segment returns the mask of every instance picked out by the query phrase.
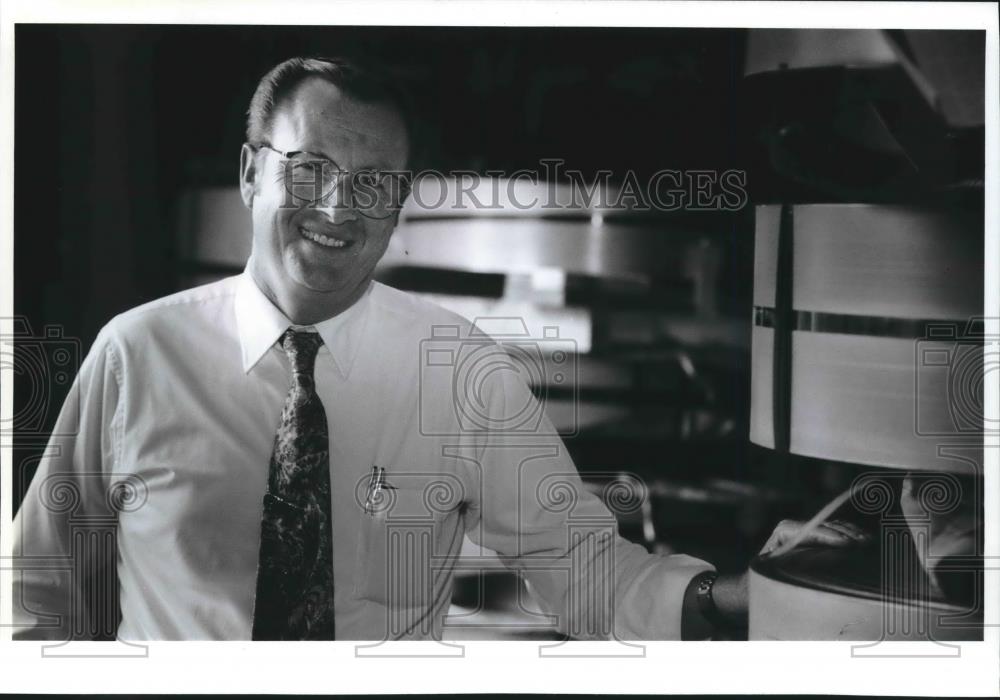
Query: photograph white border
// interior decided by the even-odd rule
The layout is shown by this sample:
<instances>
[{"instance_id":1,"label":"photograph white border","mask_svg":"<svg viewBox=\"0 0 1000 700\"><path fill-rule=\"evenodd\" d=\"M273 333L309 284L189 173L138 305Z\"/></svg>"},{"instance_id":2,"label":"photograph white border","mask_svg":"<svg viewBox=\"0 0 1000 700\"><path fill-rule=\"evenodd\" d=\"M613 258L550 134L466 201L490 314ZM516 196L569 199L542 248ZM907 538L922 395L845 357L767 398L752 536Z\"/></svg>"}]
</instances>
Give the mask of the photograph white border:
<instances>
[{"instance_id":1,"label":"photograph white border","mask_svg":"<svg viewBox=\"0 0 1000 700\"><path fill-rule=\"evenodd\" d=\"M647 642L645 658L540 658L537 642L465 642L462 658L357 658L354 643L175 642L149 644L148 656L138 658L53 658L40 654L41 644L10 641L9 627L0 627L0 687L7 692L278 692L397 693L512 692L653 693L789 693L926 695L996 695L1000 690L1000 635L997 599L1000 571L998 451L995 443L985 452L987 592L984 642L962 643L959 658L852 658L850 643L812 642ZM121 0L5 0L0 7L0 261L0 333L10 333L13 314L13 225L14 23L120 23L296 25L675 27L795 27L981 29L986 31L986 171L985 314L991 321L985 332L1000 335L998 293L998 163L998 19L996 3L690 2L515 1L507 2L325 2L317 0L183 0L127 3ZM0 552L10 553L11 448L5 444L0 455ZM0 377L0 420L13 416L10 367L3 367ZM986 385L986 415L1000 416L1000 392L995 384ZM0 586L9 591L9 573L0 565ZM3 606L0 623L9 622L10 611Z\"/></svg>"}]
</instances>

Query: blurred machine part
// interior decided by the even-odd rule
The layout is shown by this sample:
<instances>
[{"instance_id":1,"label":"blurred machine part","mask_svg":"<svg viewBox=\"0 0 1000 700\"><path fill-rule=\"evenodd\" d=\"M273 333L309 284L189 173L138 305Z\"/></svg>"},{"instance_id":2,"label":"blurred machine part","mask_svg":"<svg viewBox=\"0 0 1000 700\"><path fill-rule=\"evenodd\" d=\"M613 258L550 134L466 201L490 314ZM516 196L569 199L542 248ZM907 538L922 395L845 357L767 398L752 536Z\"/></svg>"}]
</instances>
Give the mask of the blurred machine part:
<instances>
[{"instance_id":1,"label":"blurred machine part","mask_svg":"<svg viewBox=\"0 0 1000 700\"><path fill-rule=\"evenodd\" d=\"M747 56L744 72L747 76L777 71L835 67L858 68L900 65L912 79L925 100L941 112L946 122L957 127L982 126L985 118L984 83L985 77L984 32L942 30L799 29L792 32L782 29L760 29L749 32Z\"/></svg>"},{"instance_id":2,"label":"blurred machine part","mask_svg":"<svg viewBox=\"0 0 1000 700\"><path fill-rule=\"evenodd\" d=\"M252 215L243 202L239 188L235 185L226 187L215 186L191 187L182 192L177 202L175 217L179 248L182 256L182 271L181 289L206 283L241 272L250 255L252 243Z\"/></svg>"},{"instance_id":3,"label":"blurred machine part","mask_svg":"<svg viewBox=\"0 0 1000 700\"><path fill-rule=\"evenodd\" d=\"M699 262L697 246L686 251L719 221L710 215L656 220L655 212L635 212L636 200L621 195L621 188L601 179L583 186L525 179L482 177L473 182L450 177L419 177L403 209L401 221L382 266L412 265L461 270L479 273L530 274L546 269L598 277L641 277L656 273L684 274Z\"/></svg>"},{"instance_id":4,"label":"blurred machine part","mask_svg":"<svg viewBox=\"0 0 1000 700\"><path fill-rule=\"evenodd\" d=\"M744 100L753 176L750 181L754 202L851 202L910 201L916 195L941 199L957 196L954 190L983 182L985 39L983 32L964 31L792 30L750 30L744 85Z\"/></svg>"},{"instance_id":5,"label":"blurred machine part","mask_svg":"<svg viewBox=\"0 0 1000 700\"><path fill-rule=\"evenodd\" d=\"M874 517L879 536L871 546L840 550L805 548L755 560L750 569L750 639L952 640L982 638L981 551L981 485L984 424L995 424L983 411L984 362L983 309L983 83L963 81L961 90L947 84L947 74L984 58L982 33L885 32L873 30L750 30L745 88L754 101L750 114L762 186L755 191L756 215L750 440L775 451L873 467L851 486L851 508ZM980 524L962 531L957 558L936 556L943 519ZM952 565L974 584L944 588L936 581ZM918 479L920 509L908 512L903 502L912 481ZM867 492L856 497L863 479Z\"/></svg>"}]
</instances>

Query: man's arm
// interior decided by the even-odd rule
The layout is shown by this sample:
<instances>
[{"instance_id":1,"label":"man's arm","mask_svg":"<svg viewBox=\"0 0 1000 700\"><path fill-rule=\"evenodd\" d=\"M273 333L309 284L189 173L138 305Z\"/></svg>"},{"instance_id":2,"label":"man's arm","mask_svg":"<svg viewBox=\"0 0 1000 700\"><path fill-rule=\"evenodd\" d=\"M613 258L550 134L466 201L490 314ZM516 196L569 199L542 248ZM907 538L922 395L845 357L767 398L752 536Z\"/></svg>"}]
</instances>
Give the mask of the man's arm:
<instances>
[{"instance_id":1,"label":"man's arm","mask_svg":"<svg viewBox=\"0 0 1000 700\"><path fill-rule=\"evenodd\" d=\"M516 420L531 415L536 403L523 381L514 372L497 372L479 388L477 409L496 419L492 430L475 436L479 474L469 474L476 483L469 491L478 495L466 513L469 538L497 552L505 564L521 573L561 631L577 639L681 639L682 612L688 585L697 574L714 570L710 564L686 555L656 555L618 535L616 518L598 497L585 487L559 436L544 415L536 428L527 432ZM504 425L500 419L508 417L512 420Z\"/></svg>"},{"instance_id":2,"label":"man's arm","mask_svg":"<svg viewBox=\"0 0 1000 700\"><path fill-rule=\"evenodd\" d=\"M75 549L84 538L72 538L73 525L86 527L83 517L93 526L95 515L106 525L113 519L109 493L110 468L116 457L120 396L120 371L106 332L102 331L81 367L60 412L46 450L14 520L12 548L15 559L12 596L14 639L67 640L75 630L87 629L82 617L94 611L84 610L78 589L83 577L94 573L98 567L113 566L114 561L81 561L82 556L92 557L100 551L85 553Z\"/></svg>"}]
</instances>

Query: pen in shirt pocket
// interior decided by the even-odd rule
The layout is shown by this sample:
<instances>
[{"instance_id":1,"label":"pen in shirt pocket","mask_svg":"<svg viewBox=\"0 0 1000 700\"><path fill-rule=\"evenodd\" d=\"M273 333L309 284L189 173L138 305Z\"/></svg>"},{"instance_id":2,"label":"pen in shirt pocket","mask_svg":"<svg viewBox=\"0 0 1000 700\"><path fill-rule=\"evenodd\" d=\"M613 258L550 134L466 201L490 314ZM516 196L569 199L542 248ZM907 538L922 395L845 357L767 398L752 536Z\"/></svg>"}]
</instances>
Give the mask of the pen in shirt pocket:
<instances>
[{"instance_id":1,"label":"pen in shirt pocket","mask_svg":"<svg viewBox=\"0 0 1000 700\"><path fill-rule=\"evenodd\" d=\"M375 503L381 490L395 490L395 487L386 482L385 477L385 469L378 466L372 466L372 472L367 491L365 505L365 511L369 516L374 517L375 511Z\"/></svg>"}]
</instances>

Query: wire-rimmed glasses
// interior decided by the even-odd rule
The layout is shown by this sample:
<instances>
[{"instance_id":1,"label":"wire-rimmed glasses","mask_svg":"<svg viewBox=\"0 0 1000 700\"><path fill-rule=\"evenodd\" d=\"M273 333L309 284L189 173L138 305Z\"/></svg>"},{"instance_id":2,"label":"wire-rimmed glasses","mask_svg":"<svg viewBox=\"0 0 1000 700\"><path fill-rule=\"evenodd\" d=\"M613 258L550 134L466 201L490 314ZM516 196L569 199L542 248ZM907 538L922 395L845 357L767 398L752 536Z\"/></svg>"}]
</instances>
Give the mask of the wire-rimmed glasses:
<instances>
[{"instance_id":1,"label":"wire-rimmed glasses","mask_svg":"<svg viewBox=\"0 0 1000 700\"><path fill-rule=\"evenodd\" d=\"M254 149L267 149L283 157L282 180L288 196L285 205L296 208L307 206L324 206L334 194L341 190L333 207L348 207L369 218L384 219L394 216L399 210L409 191L407 173L374 169L351 171L340 168L336 162L324 156L306 151L282 151L266 143L251 144Z\"/></svg>"}]
</instances>

